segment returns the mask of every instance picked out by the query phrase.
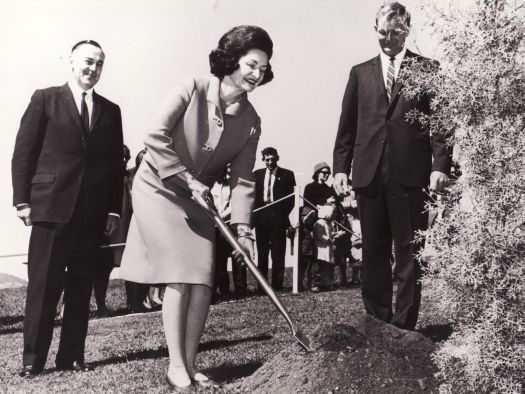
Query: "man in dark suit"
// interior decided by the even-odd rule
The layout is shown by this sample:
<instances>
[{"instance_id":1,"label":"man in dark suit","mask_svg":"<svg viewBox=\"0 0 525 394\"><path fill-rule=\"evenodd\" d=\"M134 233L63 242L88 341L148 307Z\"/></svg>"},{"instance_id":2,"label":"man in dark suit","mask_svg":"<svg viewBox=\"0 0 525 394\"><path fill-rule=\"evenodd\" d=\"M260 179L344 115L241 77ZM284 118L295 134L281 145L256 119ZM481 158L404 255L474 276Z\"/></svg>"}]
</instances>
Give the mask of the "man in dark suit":
<instances>
[{"instance_id":1,"label":"man in dark suit","mask_svg":"<svg viewBox=\"0 0 525 394\"><path fill-rule=\"evenodd\" d=\"M88 325L89 305L95 270L97 250L104 241L104 236L112 233L117 228L122 199L122 153L123 149L121 113L118 106L94 92L93 88L100 78L105 56L99 44L86 39L73 46L70 58L72 75L65 85L35 91L23 116L17 136L12 161L13 200L19 217L28 225L32 225L28 259L28 281L24 326L23 369L18 373L23 377L30 377L41 372L45 365L53 331L53 324L57 303L64 284L64 301L65 305L60 342L56 359L57 370L89 371L93 367L84 362L84 349Z\"/></svg>"},{"instance_id":2,"label":"man in dark suit","mask_svg":"<svg viewBox=\"0 0 525 394\"><path fill-rule=\"evenodd\" d=\"M451 152L442 135L430 135L429 130L417 122L411 122L406 119L407 112L414 110L429 114L430 110L430 98L426 95L410 100L403 96L400 75L410 62L425 63L431 68L438 66L433 62L405 49L405 40L410 28L410 16L403 5L396 2L388 2L381 7L376 18L376 30L381 50L380 55L352 68L342 103L342 111L334 151L334 186L338 193L348 194L348 177L351 170L353 187L356 192L362 231L363 248L362 295L366 311L376 317L405 329L414 329L417 322L421 295L421 267L416 255L422 246L422 242L414 242L414 233L427 227L427 216L424 206L428 196L428 185L433 190L439 191L447 184L451 161ZM392 239L395 246L397 289L395 307L392 312L393 287L390 261Z\"/></svg>"},{"instance_id":3,"label":"man in dark suit","mask_svg":"<svg viewBox=\"0 0 525 394\"><path fill-rule=\"evenodd\" d=\"M271 251L272 265L272 288L276 290L282 290L283 285L286 247L286 231L290 226L289 215L294 206L294 196L290 197L278 202L278 200L293 193L295 184L294 172L277 166L279 158L276 148L268 147L262 150L262 158L267 168L254 171L256 186L255 208L267 207L255 213L254 220L255 225L258 265L260 271L267 279L268 275L268 256Z\"/></svg>"}]
</instances>

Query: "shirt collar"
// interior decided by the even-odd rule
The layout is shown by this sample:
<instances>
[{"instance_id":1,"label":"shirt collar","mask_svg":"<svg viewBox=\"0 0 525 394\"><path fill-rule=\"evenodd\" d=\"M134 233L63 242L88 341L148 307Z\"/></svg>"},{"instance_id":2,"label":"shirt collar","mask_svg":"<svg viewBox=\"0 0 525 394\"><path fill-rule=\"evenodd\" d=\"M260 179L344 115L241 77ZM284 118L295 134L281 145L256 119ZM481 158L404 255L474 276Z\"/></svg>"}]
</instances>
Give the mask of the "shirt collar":
<instances>
[{"instance_id":1,"label":"shirt collar","mask_svg":"<svg viewBox=\"0 0 525 394\"><path fill-rule=\"evenodd\" d=\"M405 56L407 50L406 47L403 47L402 51L395 56L394 65L395 63L396 69L398 69L402 61ZM380 51L380 55L381 61L383 65L388 65L390 61L390 56L386 55L383 51Z\"/></svg>"},{"instance_id":2,"label":"shirt collar","mask_svg":"<svg viewBox=\"0 0 525 394\"><path fill-rule=\"evenodd\" d=\"M73 80L68 80L68 85L72 92L75 98L76 97L81 98L82 94L85 91ZM86 99L91 99L93 94L94 88L89 88L91 89L86 90Z\"/></svg>"},{"instance_id":3,"label":"shirt collar","mask_svg":"<svg viewBox=\"0 0 525 394\"><path fill-rule=\"evenodd\" d=\"M272 171L271 171L267 168L266 167L266 172L269 173L273 174L271 175L276 175L277 169L280 167L276 166L276 168Z\"/></svg>"}]
</instances>

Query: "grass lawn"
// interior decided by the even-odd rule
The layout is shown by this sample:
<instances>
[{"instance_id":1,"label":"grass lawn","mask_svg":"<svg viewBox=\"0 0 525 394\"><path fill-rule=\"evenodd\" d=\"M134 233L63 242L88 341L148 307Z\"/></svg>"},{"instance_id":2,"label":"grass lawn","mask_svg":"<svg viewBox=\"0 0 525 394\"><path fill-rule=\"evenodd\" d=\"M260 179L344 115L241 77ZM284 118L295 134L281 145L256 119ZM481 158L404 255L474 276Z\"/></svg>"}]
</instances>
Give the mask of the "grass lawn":
<instances>
[{"instance_id":1,"label":"grass lawn","mask_svg":"<svg viewBox=\"0 0 525 394\"><path fill-rule=\"evenodd\" d=\"M22 379L16 374L21 365L23 306L25 295L25 287L0 290L0 377L0 391L10 393L77 393L81 392L106 393L165 393L170 391L165 379L168 362L168 354L164 339L160 312L152 312L145 314L123 315L126 300L122 281L111 281L108 293L108 307L118 312L116 317L90 320L85 359L95 365L95 371L87 373L58 372L54 370L54 360L57 348L59 326L55 330L46 369L43 374L32 379ZM203 370L226 387L216 392L232 392L228 384L250 375L280 352L285 347L295 342L285 321L267 297L253 295L244 299L218 303L211 308L197 361ZM360 290L356 288L342 288L330 292L318 293L307 292L296 295L286 292L280 294L282 301L307 337L321 323L351 323L354 318L363 312ZM434 330L440 323L433 320L431 304L424 301L420 323L421 331L428 336L444 334ZM287 284L291 273L287 272Z\"/></svg>"}]
</instances>

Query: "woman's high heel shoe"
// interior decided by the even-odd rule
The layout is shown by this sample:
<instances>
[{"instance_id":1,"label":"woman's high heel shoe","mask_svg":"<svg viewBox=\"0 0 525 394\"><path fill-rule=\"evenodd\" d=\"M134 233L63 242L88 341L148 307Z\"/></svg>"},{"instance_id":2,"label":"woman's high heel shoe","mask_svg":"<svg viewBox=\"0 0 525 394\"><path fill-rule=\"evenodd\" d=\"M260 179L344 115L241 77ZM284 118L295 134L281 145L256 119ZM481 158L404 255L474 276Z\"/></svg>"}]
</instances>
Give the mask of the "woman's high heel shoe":
<instances>
[{"instance_id":1,"label":"woman's high heel shoe","mask_svg":"<svg viewBox=\"0 0 525 394\"><path fill-rule=\"evenodd\" d=\"M208 387L212 387L216 388L220 387L220 384L211 379L205 375L199 372L195 374L193 378L191 378L193 384L204 388Z\"/></svg>"},{"instance_id":2,"label":"woman's high heel shoe","mask_svg":"<svg viewBox=\"0 0 525 394\"><path fill-rule=\"evenodd\" d=\"M173 393L179 393L184 394L195 393L195 388L193 384L191 382L189 385L185 386L179 386L174 383L168 375L166 375L166 379L169 385L174 389Z\"/></svg>"}]
</instances>

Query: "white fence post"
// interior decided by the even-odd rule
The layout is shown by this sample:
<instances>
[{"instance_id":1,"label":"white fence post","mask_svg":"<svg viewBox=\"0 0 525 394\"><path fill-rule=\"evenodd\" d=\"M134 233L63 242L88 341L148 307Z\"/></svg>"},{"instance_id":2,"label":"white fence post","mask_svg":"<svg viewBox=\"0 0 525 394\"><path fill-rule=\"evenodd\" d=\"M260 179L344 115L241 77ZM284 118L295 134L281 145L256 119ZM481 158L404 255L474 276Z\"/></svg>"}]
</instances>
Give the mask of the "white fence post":
<instances>
[{"instance_id":1,"label":"white fence post","mask_svg":"<svg viewBox=\"0 0 525 394\"><path fill-rule=\"evenodd\" d=\"M296 230L294 235L293 250L293 278L292 293L298 293L299 277L299 249L300 215L300 187L295 185L294 190L294 201L295 203L293 213L293 219L292 223Z\"/></svg>"}]
</instances>

